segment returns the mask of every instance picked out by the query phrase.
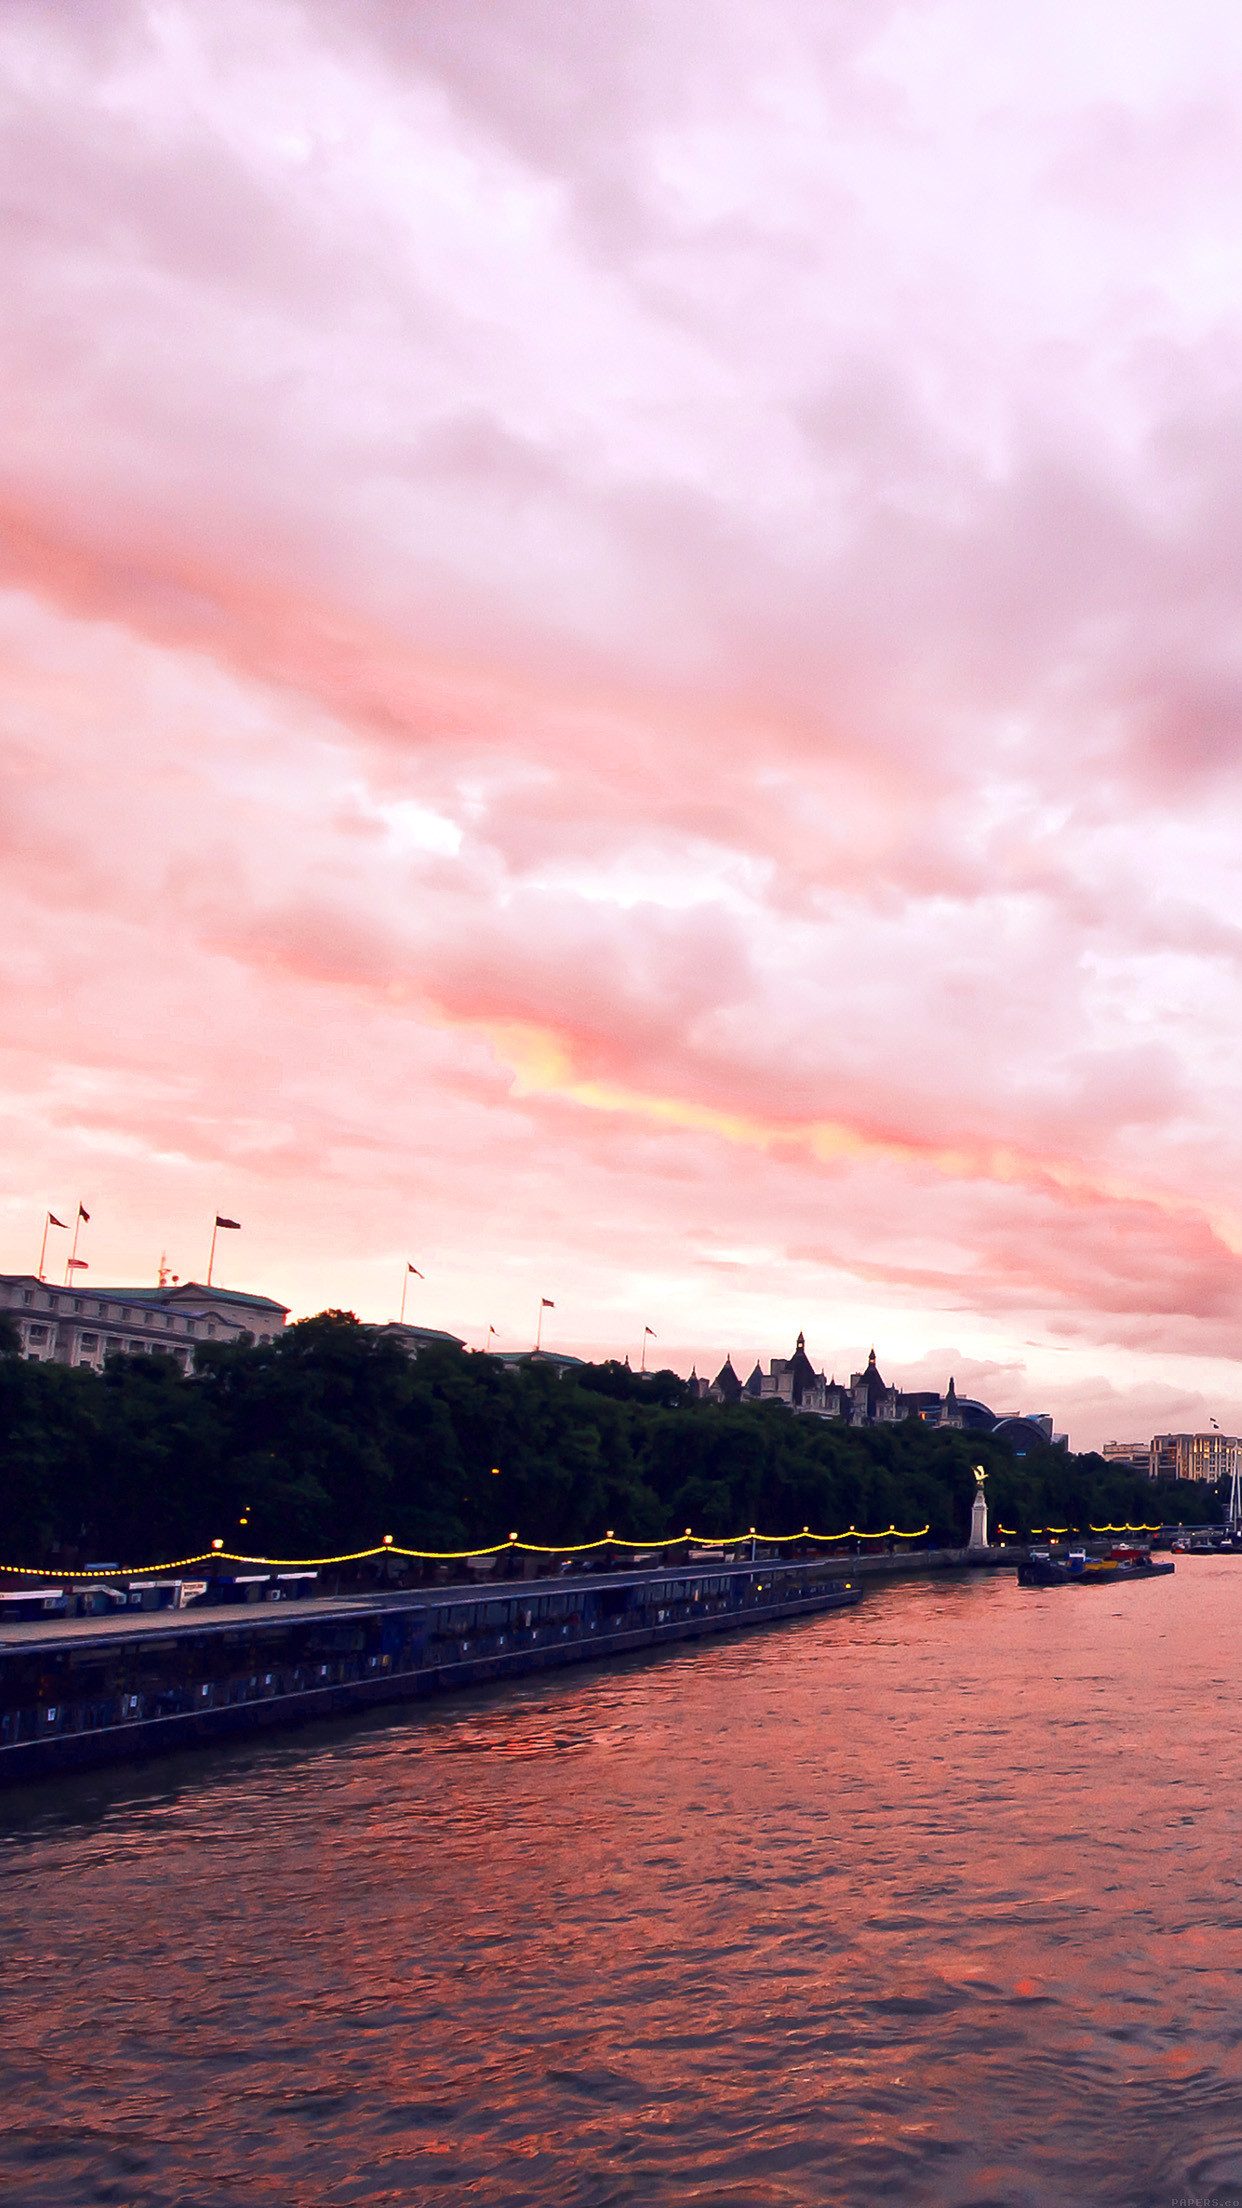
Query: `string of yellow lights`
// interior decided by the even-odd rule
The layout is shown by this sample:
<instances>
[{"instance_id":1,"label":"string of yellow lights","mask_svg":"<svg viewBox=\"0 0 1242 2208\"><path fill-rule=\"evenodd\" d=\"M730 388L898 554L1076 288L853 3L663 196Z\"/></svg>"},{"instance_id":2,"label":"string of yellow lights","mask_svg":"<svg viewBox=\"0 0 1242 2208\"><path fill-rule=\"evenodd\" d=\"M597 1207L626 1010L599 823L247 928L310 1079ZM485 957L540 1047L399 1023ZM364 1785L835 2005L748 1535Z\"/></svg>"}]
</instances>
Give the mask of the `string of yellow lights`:
<instances>
[{"instance_id":1,"label":"string of yellow lights","mask_svg":"<svg viewBox=\"0 0 1242 2208\"><path fill-rule=\"evenodd\" d=\"M1159 1533L1162 1529L1160 1524L1127 1524L1088 1525L1087 1531L1096 1535L1123 1533ZM1049 1526L1042 1528L1031 1527L1031 1537L1044 1536L1060 1536L1081 1533L1083 1529Z\"/></svg>"},{"instance_id":2,"label":"string of yellow lights","mask_svg":"<svg viewBox=\"0 0 1242 2208\"><path fill-rule=\"evenodd\" d=\"M138 1573L168 1573L210 1564L232 1563L278 1569L319 1569L395 1556L422 1562L462 1562L511 1552L555 1556L582 1555L610 1548L652 1553L679 1548L688 1541L713 1550L741 1546L754 1540L770 1547L805 1540L828 1544L854 1539L863 1541L916 1540L927 1536L929 1525L908 1531L891 1527L872 1532L853 1527L835 1534L812 1533L809 1528L787 1535L764 1535L753 1528L732 1536L705 1536L687 1528L681 1536L636 1540L610 1532L595 1541L576 1544L539 1544L521 1540L515 1532L505 1540L479 1547L452 1551L434 1551L402 1546L389 1535L373 1547L317 1557L269 1557L226 1551L221 1542L213 1542L210 1550L156 1564L66 1569L59 1567L0 1564L1 1574L29 1577L41 1573L77 1581L132 1576Z\"/></svg>"}]
</instances>

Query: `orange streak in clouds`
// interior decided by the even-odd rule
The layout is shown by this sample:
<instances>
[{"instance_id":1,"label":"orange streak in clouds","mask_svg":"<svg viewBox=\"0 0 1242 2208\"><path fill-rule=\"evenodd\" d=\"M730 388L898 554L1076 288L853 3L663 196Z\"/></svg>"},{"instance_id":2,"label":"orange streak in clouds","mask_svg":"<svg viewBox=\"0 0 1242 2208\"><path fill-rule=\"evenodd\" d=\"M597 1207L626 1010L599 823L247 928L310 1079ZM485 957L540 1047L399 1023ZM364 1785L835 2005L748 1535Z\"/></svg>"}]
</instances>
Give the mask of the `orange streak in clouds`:
<instances>
[{"instance_id":1,"label":"orange streak in clouds","mask_svg":"<svg viewBox=\"0 0 1242 2208\"><path fill-rule=\"evenodd\" d=\"M477 1026L487 1034L498 1056L516 1071L515 1093L563 1098L592 1110L629 1115L687 1131L713 1134L730 1143L770 1151L794 1146L826 1164L839 1159L878 1160L933 1170L946 1179L985 1181L1052 1191L1065 1200L1079 1205L1140 1204L1168 1216L1204 1220L1233 1253L1242 1255L1242 1221L1227 1212L1213 1213L1177 1191L1163 1190L1087 1164L1082 1159L1040 1155L981 1139L949 1146L870 1132L850 1123L823 1118L795 1120L766 1119L678 1097L653 1095L618 1083L578 1079L565 1041L547 1030L512 1022L451 1022Z\"/></svg>"}]
</instances>

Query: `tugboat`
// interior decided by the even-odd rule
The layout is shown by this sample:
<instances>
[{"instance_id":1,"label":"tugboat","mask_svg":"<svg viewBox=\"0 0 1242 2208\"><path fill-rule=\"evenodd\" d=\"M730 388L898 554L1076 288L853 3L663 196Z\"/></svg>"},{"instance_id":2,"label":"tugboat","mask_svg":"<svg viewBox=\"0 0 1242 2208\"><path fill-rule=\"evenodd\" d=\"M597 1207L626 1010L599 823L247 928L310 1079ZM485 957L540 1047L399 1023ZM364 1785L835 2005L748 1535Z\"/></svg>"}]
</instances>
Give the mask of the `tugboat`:
<instances>
[{"instance_id":1,"label":"tugboat","mask_svg":"<svg viewBox=\"0 0 1242 2208\"><path fill-rule=\"evenodd\" d=\"M1169 1576L1176 1570L1172 1559L1156 1559L1146 1548L1118 1546L1102 1557L1088 1557L1085 1550L1072 1550L1065 1559L1054 1558L1048 1550L1032 1550L1027 1560L1019 1563L1017 1572L1019 1585L1041 1587L1065 1585L1112 1585L1124 1581Z\"/></svg>"}]
</instances>

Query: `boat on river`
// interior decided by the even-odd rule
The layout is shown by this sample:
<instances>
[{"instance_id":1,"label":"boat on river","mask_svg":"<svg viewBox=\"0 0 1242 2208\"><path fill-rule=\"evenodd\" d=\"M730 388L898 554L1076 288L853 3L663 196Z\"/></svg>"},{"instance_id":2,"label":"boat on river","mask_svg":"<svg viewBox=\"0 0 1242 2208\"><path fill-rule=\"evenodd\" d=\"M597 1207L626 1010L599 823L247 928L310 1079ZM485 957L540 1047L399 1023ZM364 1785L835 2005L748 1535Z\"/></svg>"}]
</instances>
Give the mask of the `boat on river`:
<instances>
[{"instance_id":1,"label":"boat on river","mask_svg":"<svg viewBox=\"0 0 1242 2208\"><path fill-rule=\"evenodd\" d=\"M1067 1558L1056 1558L1048 1551L1032 1551L1027 1559L1018 1565L1019 1585L1042 1587L1065 1585L1091 1586L1114 1585L1124 1581L1170 1576L1176 1568L1171 1558L1154 1557L1149 1549L1127 1547L1114 1549L1104 1556L1088 1556L1085 1551L1071 1551Z\"/></svg>"}]
</instances>

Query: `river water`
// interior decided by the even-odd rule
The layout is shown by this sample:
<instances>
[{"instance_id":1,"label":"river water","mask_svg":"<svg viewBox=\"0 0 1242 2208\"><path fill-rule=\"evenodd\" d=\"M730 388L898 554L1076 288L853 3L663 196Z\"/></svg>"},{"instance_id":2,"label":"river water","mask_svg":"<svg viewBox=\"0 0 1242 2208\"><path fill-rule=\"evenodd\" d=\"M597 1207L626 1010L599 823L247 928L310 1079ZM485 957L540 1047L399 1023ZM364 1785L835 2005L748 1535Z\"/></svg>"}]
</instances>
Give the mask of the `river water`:
<instances>
[{"instance_id":1,"label":"river water","mask_svg":"<svg viewBox=\"0 0 1242 2208\"><path fill-rule=\"evenodd\" d=\"M1126 2204L1242 2201L1242 1732L1238 1720L1242 1561L1180 1560L1174 1581L1119 1589L1020 1591L1009 1573L871 1586L861 1609L406 1710L6 1796L0 1811L0 2195L7 2208L306 2208L349 2203L767 2208Z\"/></svg>"}]
</instances>

